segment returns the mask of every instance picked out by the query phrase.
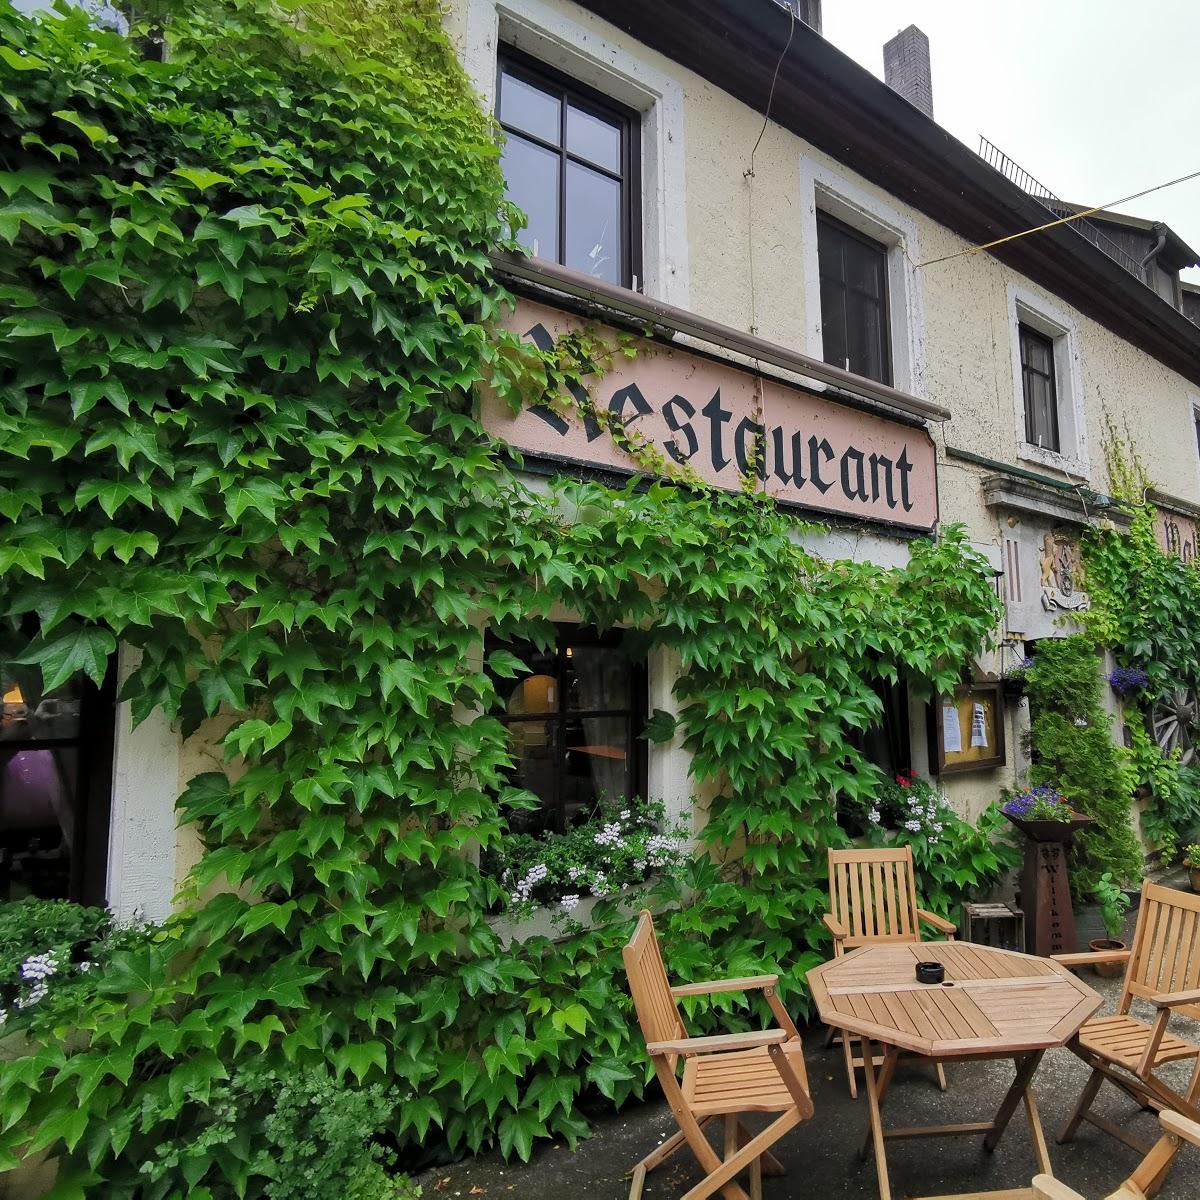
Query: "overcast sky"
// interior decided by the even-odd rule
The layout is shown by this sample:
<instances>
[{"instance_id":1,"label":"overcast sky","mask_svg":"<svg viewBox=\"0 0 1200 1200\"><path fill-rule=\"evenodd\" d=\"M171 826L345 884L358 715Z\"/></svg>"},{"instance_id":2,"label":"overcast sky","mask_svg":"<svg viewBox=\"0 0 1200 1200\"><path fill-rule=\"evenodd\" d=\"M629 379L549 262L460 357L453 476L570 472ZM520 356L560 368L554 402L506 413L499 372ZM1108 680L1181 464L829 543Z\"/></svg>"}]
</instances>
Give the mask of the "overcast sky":
<instances>
[{"instance_id":1,"label":"overcast sky","mask_svg":"<svg viewBox=\"0 0 1200 1200\"><path fill-rule=\"evenodd\" d=\"M916 24L930 38L935 119L974 150L981 133L1063 200L1099 205L1200 169L1200 0L1005 0L823 0L823 34L835 45L882 79L882 44L907 24ZM1200 253L1200 178L1121 206L1124 212L1167 223ZM1184 274L1200 283L1200 268Z\"/></svg>"}]
</instances>

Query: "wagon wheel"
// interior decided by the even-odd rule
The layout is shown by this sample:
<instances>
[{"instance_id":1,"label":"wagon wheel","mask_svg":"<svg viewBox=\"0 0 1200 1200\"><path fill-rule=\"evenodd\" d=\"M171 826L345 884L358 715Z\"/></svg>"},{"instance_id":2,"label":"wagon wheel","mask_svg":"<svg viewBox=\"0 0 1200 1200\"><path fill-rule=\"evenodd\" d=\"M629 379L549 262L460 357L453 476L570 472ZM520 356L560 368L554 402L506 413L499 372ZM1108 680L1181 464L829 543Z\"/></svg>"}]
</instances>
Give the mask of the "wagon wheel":
<instances>
[{"instance_id":1,"label":"wagon wheel","mask_svg":"<svg viewBox=\"0 0 1200 1200\"><path fill-rule=\"evenodd\" d=\"M1197 719L1200 709L1195 693L1187 690L1176 690L1167 693L1152 704L1149 714L1150 732L1164 756L1170 756L1177 748L1181 751L1180 762L1186 766L1195 760L1197 742L1200 738L1200 732L1197 728Z\"/></svg>"}]
</instances>

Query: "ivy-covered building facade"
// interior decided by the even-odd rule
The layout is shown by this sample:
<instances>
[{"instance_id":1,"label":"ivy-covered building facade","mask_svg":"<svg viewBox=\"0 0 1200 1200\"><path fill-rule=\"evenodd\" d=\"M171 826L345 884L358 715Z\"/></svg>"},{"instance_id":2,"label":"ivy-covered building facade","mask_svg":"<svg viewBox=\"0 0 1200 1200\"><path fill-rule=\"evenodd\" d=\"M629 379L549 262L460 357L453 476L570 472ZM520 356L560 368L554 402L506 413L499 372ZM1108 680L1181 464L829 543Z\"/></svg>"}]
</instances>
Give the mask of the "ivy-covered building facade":
<instances>
[{"instance_id":1,"label":"ivy-covered building facade","mask_svg":"<svg viewBox=\"0 0 1200 1200\"><path fill-rule=\"evenodd\" d=\"M527 1158L535 1139L580 1137L598 1098L621 1105L649 1081L620 970L631 902L654 904L675 978L778 972L784 1001L803 1010L806 971L827 955L825 852L856 837L913 844L927 904L946 914L1013 865L996 805L1006 787L1053 781L1106 827L1092 863L1135 881L1145 849L1169 847L1196 814L1189 762L1200 662L1195 520L1200 519L1200 333L1173 303L1191 253L1176 235L1106 214L1137 271L1067 225L981 249L1047 219L1039 204L774 0L593 0L309 0L299 19L258 0L202 0L127 38L81 10L34 21L0 4L0 119L14 159L0 175L0 597L4 667L3 896L77 899L168 924L91 938L98 971L76 970L69 914L54 985L14 984L18 1065L0 1079L2 1169L42 1148L61 1156L67 1184L109 1197L161 1194L273 1195L278 1099L333 1093L369 1111L341 1147L376 1173L490 1145ZM1144 793L1143 846L1129 821L1135 787Z\"/></svg>"},{"instance_id":2,"label":"ivy-covered building facade","mask_svg":"<svg viewBox=\"0 0 1200 1200\"><path fill-rule=\"evenodd\" d=\"M497 256L496 273L518 299L505 325L540 350L584 329L622 348L593 381L570 385L599 416L534 406L517 413L486 392L479 401L487 430L520 453L528 479L566 471L615 484L655 466L734 492L749 478L798 521L823 524L796 536L822 557L903 565L911 539L959 522L988 564L1004 611L996 648L980 654L955 697L914 696L902 682L879 689L885 715L858 740L881 769L935 777L958 812L970 817L1027 775L1028 705L1002 679L1020 670L1036 641L1068 634L1090 603L1079 542L1083 529L1130 523L1114 501L1106 446L1128 440L1153 484L1160 546L1191 561L1200 517L1200 333L1181 311L1177 269L1195 257L1169 230L1168 252L1140 275L1067 225L975 254L973 247L1045 222L1046 209L820 36L818 5L802 21L782 3L641 6L557 0L455 0L444 24L483 106L497 121L509 198L527 214L520 255ZM14 684L5 705L24 754L5 790L9 826L29 824L37 847L59 834L73 849L47 866L13 844L32 875L12 891L68 895L162 917L201 848L189 830L177 828L174 800L189 779L221 759L211 736L184 737L161 710L136 723L114 696L137 659L127 647L100 690L80 684L31 710ZM689 830L704 814L684 747L641 737L651 713L674 711L674 667L661 650L632 666L616 632L599 633L566 608L555 613L561 643L508 698L503 716L519 752L514 781L542 798L544 811L525 820L527 831L566 830L603 797L651 796ZM1162 744L1190 747L1193 694L1186 688L1152 717ZM618 445L604 422L619 421L654 451ZM71 766L37 774L49 745Z\"/></svg>"},{"instance_id":3,"label":"ivy-covered building facade","mask_svg":"<svg viewBox=\"0 0 1200 1200\"><path fill-rule=\"evenodd\" d=\"M1154 256L1120 254L1107 235L1085 237L1068 224L976 253L973 248L1051 221L1044 206L819 36L819 5L804 10L809 24L774 0L748 5L466 0L451 6L447 26L482 100L502 128L508 194L530 217L521 239L530 257L499 267L520 298L510 328L545 344L588 319L657 335L597 387L594 402L707 480L731 488L748 472L788 510L829 523L822 533L798 535L822 555L903 563L911 536L960 521L989 564L1004 611L996 648L979 655L955 696L921 700L901 686L884 689L885 718L863 737L872 760L888 771L935 776L958 811L971 816L1028 775L1029 706L1017 682L1038 641L1070 635L1091 606L1080 541L1085 529L1129 531L1109 464L1131 448L1153 489L1159 546L1189 561L1194 553L1200 486L1196 407L1200 402L1200 332L1184 315L1177 271L1197 257L1173 232L1109 213L1097 219L1115 237L1140 224ZM533 471L551 463L602 473L639 470L639 463L590 426L534 410L514 416L484 411L491 430L524 452ZM685 815L694 801L683 751L652 745L634 782ZM1150 716L1157 740L1190 760L1195 696L1188 691ZM660 701L670 691L651 669L647 686ZM1107 709L1117 715L1121 698L1105 689ZM539 791L532 762L522 780Z\"/></svg>"}]
</instances>

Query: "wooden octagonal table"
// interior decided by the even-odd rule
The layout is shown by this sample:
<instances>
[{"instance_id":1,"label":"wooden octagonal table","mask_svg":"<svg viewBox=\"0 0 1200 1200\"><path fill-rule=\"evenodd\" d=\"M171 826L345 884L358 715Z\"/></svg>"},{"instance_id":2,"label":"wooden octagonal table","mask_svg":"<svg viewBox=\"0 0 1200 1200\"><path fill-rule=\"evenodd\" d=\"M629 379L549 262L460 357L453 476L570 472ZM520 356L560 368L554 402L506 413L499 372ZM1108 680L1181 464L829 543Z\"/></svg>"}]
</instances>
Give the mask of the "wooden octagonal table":
<instances>
[{"instance_id":1,"label":"wooden octagonal table","mask_svg":"<svg viewBox=\"0 0 1200 1200\"><path fill-rule=\"evenodd\" d=\"M1018 1106L1023 1101L1040 1173L1053 1174L1031 1083L1045 1051L1065 1044L1102 1003L1101 997L1052 960L967 943L923 942L866 945L807 973L820 1016L826 1024L862 1038L870 1124L863 1152L873 1144L881 1200L892 1200L885 1153L886 1139L959 1134L983 1135L986 1149L994 1150ZM884 1129L881 1110L900 1054L909 1052L937 1061L976 1061L1011 1057L1017 1072L1013 1083L990 1122ZM915 967L921 960L942 962L946 979L940 985L917 982ZM1032 1199L1033 1192L1020 1190L946 1197L942 1200L969 1200L987 1195L1015 1200ZM882 1048L882 1064L877 1075L875 1044Z\"/></svg>"}]
</instances>

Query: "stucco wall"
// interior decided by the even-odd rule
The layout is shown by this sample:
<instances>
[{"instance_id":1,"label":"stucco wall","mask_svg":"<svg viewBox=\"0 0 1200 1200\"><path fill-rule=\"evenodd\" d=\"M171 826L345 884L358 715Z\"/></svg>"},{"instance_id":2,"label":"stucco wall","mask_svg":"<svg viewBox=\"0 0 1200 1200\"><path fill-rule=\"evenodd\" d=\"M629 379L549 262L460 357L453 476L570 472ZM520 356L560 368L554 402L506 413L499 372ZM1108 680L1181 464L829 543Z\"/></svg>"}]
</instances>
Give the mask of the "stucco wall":
<instances>
[{"instance_id":1,"label":"stucco wall","mask_svg":"<svg viewBox=\"0 0 1200 1200\"><path fill-rule=\"evenodd\" d=\"M446 25L487 105L494 93L496 44L515 35L529 46L530 30L542 28L555 47L552 64L596 85L594 57L613 79L651 79L670 100L671 139L680 160L672 172L648 171L643 183L674 215L673 244L647 246L661 261L646 266L646 292L677 303L681 293L694 311L809 353L820 353L819 288L815 287L815 203L855 222L893 245L892 302L903 309L892 323L897 383L950 409L954 418L933 430L939 449L939 492L942 522L963 522L976 543L1000 549L1006 518L984 505L979 480L989 471L945 456L946 446L1053 475L1058 465L1022 459L1018 444L1019 413L1014 368L1013 291L1058 312L1070 326L1082 412L1087 484L1100 493L1110 489L1104 454L1107 422L1132 438L1157 487L1180 498L1200 501L1200 471L1191 416L1200 389L990 256L974 254L923 267L918 264L968 249L963 239L771 122L764 132L762 115L568 0L451 0ZM958 809L975 813L1024 769L1018 740L1026 719L1024 707L1011 706L1007 715L1008 767L947 780L947 792ZM918 766L924 759L923 713L913 717ZM994 653L980 660L981 669L996 670L1003 665ZM681 286L671 267L687 262L687 279ZM649 119L655 103L645 97L641 106Z\"/></svg>"}]
</instances>

